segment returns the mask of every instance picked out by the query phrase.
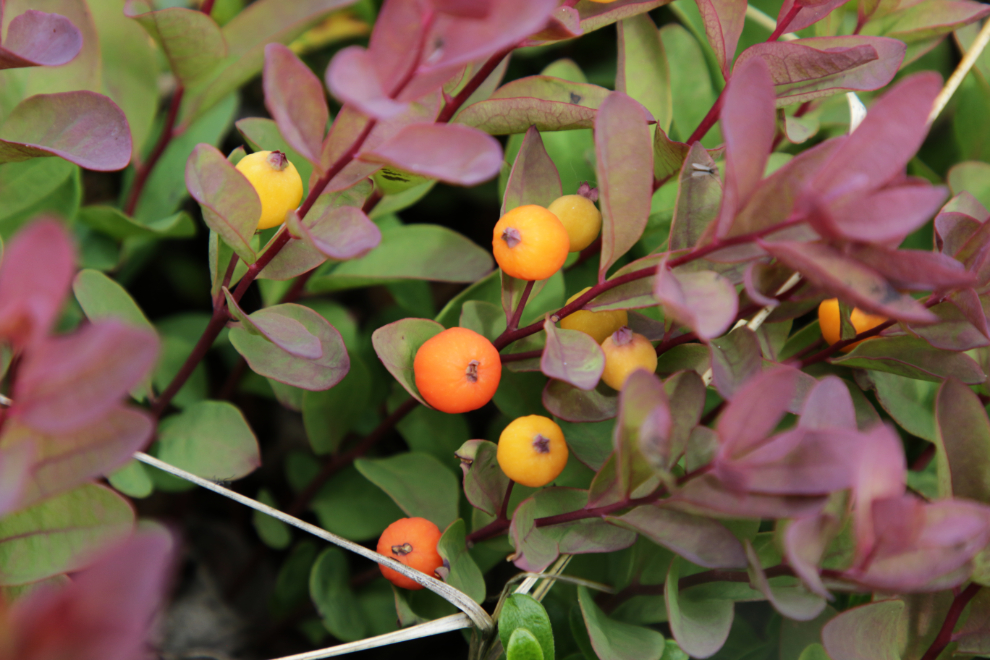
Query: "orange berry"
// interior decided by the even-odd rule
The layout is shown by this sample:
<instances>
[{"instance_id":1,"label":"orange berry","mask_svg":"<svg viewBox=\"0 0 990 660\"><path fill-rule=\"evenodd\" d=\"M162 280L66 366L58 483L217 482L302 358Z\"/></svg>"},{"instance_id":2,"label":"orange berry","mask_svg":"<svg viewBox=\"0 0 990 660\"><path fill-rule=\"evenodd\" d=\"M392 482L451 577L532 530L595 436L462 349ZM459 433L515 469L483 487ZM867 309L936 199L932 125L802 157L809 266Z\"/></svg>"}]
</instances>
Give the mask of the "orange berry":
<instances>
[{"instance_id":1,"label":"orange berry","mask_svg":"<svg viewBox=\"0 0 990 660\"><path fill-rule=\"evenodd\" d=\"M620 390L628 377L638 369L644 369L652 373L655 372L658 362L655 348L645 336L633 332L627 327L622 327L605 340L601 345L605 358L605 364L602 376L602 380L609 386L616 390Z\"/></svg>"},{"instance_id":2,"label":"orange berry","mask_svg":"<svg viewBox=\"0 0 990 660\"><path fill-rule=\"evenodd\" d=\"M535 205L525 205L513 209L504 215L493 228L493 249L496 262L505 273L515 278L529 281L547 279L559 270L563 265L568 253L570 242L567 231L559 219L545 208Z\"/></svg>"},{"instance_id":3,"label":"orange berry","mask_svg":"<svg viewBox=\"0 0 990 660\"><path fill-rule=\"evenodd\" d=\"M444 563L437 550L437 545L441 537L440 529L432 522L423 518L414 517L400 519L394 522L385 529L376 545L378 553L392 558L409 567L431 576ZM390 568L380 565L380 569L384 577L398 587L413 590L418 590L424 588L420 584Z\"/></svg>"},{"instance_id":4,"label":"orange berry","mask_svg":"<svg viewBox=\"0 0 990 660\"><path fill-rule=\"evenodd\" d=\"M577 330L589 335L599 344L603 343L614 332L628 323L628 314L626 310L614 310L602 311L578 310L560 320L560 327L564 329ZM591 288L587 287L567 300L568 305Z\"/></svg>"},{"instance_id":5,"label":"orange berry","mask_svg":"<svg viewBox=\"0 0 990 660\"><path fill-rule=\"evenodd\" d=\"M568 449L562 431L558 425L549 418L537 415L531 415L515 419L502 432L499 439L497 451L497 460L502 470L509 478L518 483L530 487L541 487L556 479L566 466L568 455Z\"/></svg>"},{"instance_id":6,"label":"orange berry","mask_svg":"<svg viewBox=\"0 0 990 660\"><path fill-rule=\"evenodd\" d=\"M478 409L491 400L498 387L501 374L501 363L499 354L490 341L481 335L466 328L455 327L443 331L425 342L419 349L415 357L413 366L416 386L427 403L438 410L449 413L460 413Z\"/></svg>"},{"instance_id":7,"label":"orange berry","mask_svg":"<svg viewBox=\"0 0 990 660\"><path fill-rule=\"evenodd\" d=\"M818 314L822 338L830 345L841 340L841 327L839 307L839 301L835 298L825 300L819 305ZM857 334L871 329L887 321L886 317L870 314L854 308L850 314L850 321ZM842 352L849 352L865 340L861 340L841 349Z\"/></svg>"},{"instance_id":8,"label":"orange berry","mask_svg":"<svg viewBox=\"0 0 990 660\"><path fill-rule=\"evenodd\" d=\"M569 252L578 252L589 246L599 234L602 226L602 214L591 200L581 195L574 194L561 196L555 200L547 207L563 224L569 236Z\"/></svg>"}]
</instances>

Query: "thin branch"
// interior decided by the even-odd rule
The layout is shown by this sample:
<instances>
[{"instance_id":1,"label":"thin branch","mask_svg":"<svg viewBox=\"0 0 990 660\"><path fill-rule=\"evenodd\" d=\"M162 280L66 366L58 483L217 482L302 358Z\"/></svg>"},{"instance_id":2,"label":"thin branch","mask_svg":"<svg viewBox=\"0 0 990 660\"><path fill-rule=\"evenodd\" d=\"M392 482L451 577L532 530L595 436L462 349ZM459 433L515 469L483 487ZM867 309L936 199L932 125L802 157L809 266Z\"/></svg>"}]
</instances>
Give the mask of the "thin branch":
<instances>
[{"instance_id":1,"label":"thin branch","mask_svg":"<svg viewBox=\"0 0 990 660\"><path fill-rule=\"evenodd\" d=\"M803 7L802 3L795 2L783 20L777 25L775 27L767 42L771 42L775 41L783 35L797 14Z\"/></svg>"},{"instance_id":2,"label":"thin branch","mask_svg":"<svg viewBox=\"0 0 990 660\"><path fill-rule=\"evenodd\" d=\"M503 59L509 55L517 46L513 45L491 56L459 93L452 99L446 102L437 118L437 123L444 123L449 122L461 107L499 65Z\"/></svg>"},{"instance_id":3,"label":"thin branch","mask_svg":"<svg viewBox=\"0 0 990 660\"><path fill-rule=\"evenodd\" d=\"M493 521L487 525L473 532L466 537L466 544L469 549L478 542L499 535L507 530L510 525L510 519L508 515L509 502L515 482L510 480L503 498L499 513Z\"/></svg>"},{"instance_id":4,"label":"thin branch","mask_svg":"<svg viewBox=\"0 0 990 660\"><path fill-rule=\"evenodd\" d=\"M928 119L929 124L933 123L965 78L990 41L990 20L988 20L978 34L971 47L962 59L935 100Z\"/></svg>"},{"instance_id":5,"label":"thin branch","mask_svg":"<svg viewBox=\"0 0 990 660\"><path fill-rule=\"evenodd\" d=\"M530 351L506 354L500 356L502 364L527 360L542 357L543 352L542 348Z\"/></svg>"},{"instance_id":6,"label":"thin branch","mask_svg":"<svg viewBox=\"0 0 990 660\"><path fill-rule=\"evenodd\" d=\"M959 619L966 607L982 586L974 582L956 596L949 608L942 626L931 645L920 660L936 660L952 640L952 633Z\"/></svg>"},{"instance_id":7,"label":"thin branch","mask_svg":"<svg viewBox=\"0 0 990 660\"><path fill-rule=\"evenodd\" d=\"M529 280L525 286L517 306L507 326L507 331L511 332L517 329L521 319L525 306L526 305L536 282Z\"/></svg>"},{"instance_id":8,"label":"thin branch","mask_svg":"<svg viewBox=\"0 0 990 660\"><path fill-rule=\"evenodd\" d=\"M130 217L134 214L141 194L153 169L161 157L175 135L175 126L185 89L180 85L175 90L159 139L147 160L139 165L136 171L135 176L124 207L124 213Z\"/></svg>"}]
</instances>

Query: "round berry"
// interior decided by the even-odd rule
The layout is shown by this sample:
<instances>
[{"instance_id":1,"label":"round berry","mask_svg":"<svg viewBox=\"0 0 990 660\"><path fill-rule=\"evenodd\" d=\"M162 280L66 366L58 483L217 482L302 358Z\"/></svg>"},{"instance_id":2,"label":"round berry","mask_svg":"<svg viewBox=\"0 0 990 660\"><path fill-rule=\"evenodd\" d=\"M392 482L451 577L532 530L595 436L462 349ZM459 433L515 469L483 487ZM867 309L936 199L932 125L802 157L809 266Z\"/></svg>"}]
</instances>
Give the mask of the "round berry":
<instances>
[{"instance_id":1,"label":"round berry","mask_svg":"<svg viewBox=\"0 0 990 660\"><path fill-rule=\"evenodd\" d=\"M562 267L568 254L569 242L567 231L556 216L545 208L535 205L526 205L515 208L504 215L495 226L493 233L493 248L495 259L502 270L512 277L526 281L547 279Z\"/></svg>"},{"instance_id":2,"label":"round berry","mask_svg":"<svg viewBox=\"0 0 990 660\"><path fill-rule=\"evenodd\" d=\"M605 364L602 376L602 380L609 386L616 390L620 390L628 377L638 369L645 369L651 373L655 372L658 362L655 349L648 339L642 335L633 332L627 327L622 327L605 340L601 345L605 358Z\"/></svg>"},{"instance_id":3,"label":"round berry","mask_svg":"<svg viewBox=\"0 0 990 660\"><path fill-rule=\"evenodd\" d=\"M578 252L589 246L599 235L602 225L602 214L591 200L581 195L574 194L560 197L555 200L549 205L548 210L556 215L567 231L569 239L569 252Z\"/></svg>"},{"instance_id":4,"label":"round berry","mask_svg":"<svg viewBox=\"0 0 990 660\"><path fill-rule=\"evenodd\" d=\"M259 230L275 227L283 223L288 212L297 208L302 200L303 188L301 178L296 169L281 151L259 151L241 158L236 167L249 181L259 196L262 209L257 228Z\"/></svg>"},{"instance_id":5,"label":"round berry","mask_svg":"<svg viewBox=\"0 0 990 660\"><path fill-rule=\"evenodd\" d=\"M433 577L436 570L443 565L443 560L437 551L437 545L441 537L440 529L432 522L423 518L414 517L400 519L394 522L385 529L376 545L378 553L392 558L409 567ZM398 587L413 590L423 589L422 585L390 568L380 565L380 569L384 577Z\"/></svg>"},{"instance_id":6,"label":"round berry","mask_svg":"<svg viewBox=\"0 0 990 660\"><path fill-rule=\"evenodd\" d=\"M497 449L497 459L502 471L512 480L527 487L541 487L556 479L563 470L567 462L568 450L563 434L559 426L549 418L537 415L531 415L515 419L501 433Z\"/></svg>"},{"instance_id":7,"label":"round berry","mask_svg":"<svg viewBox=\"0 0 990 660\"><path fill-rule=\"evenodd\" d=\"M560 320L560 328L581 331L595 339L597 343L601 344L618 329L628 324L628 315L626 310L593 311L585 310L578 310ZM587 287L567 300L569 304L588 291L591 287Z\"/></svg>"},{"instance_id":8,"label":"round berry","mask_svg":"<svg viewBox=\"0 0 990 660\"><path fill-rule=\"evenodd\" d=\"M822 336L829 345L833 344L841 340L841 327L839 301L834 298L825 300L819 305L818 316ZM850 314L850 321L857 334L871 329L887 321L884 317L863 312L855 307ZM849 352L865 340L853 343L841 349L842 352Z\"/></svg>"},{"instance_id":9,"label":"round berry","mask_svg":"<svg viewBox=\"0 0 990 660\"><path fill-rule=\"evenodd\" d=\"M478 409L490 401L498 387L501 374L501 361L498 352L489 340L474 331L465 328L455 327L443 331L425 342L419 349L414 360L415 383L420 393L429 405L443 412L460 413Z\"/></svg>"}]
</instances>

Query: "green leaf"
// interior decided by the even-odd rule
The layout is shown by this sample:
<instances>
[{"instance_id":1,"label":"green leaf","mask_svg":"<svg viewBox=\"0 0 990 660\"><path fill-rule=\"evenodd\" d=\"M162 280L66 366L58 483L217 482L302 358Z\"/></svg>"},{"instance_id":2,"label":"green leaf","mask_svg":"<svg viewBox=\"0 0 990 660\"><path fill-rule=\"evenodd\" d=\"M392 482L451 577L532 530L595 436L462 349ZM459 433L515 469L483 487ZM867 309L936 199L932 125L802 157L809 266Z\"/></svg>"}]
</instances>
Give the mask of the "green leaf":
<instances>
[{"instance_id":1,"label":"green leaf","mask_svg":"<svg viewBox=\"0 0 990 660\"><path fill-rule=\"evenodd\" d=\"M372 343L379 358L389 372L416 400L426 405L416 386L413 367L415 356L421 346L428 340L445 329L437 322L424 319L407 318L378 328L372 335Z\"/></svg>"},{"instance_id":2,"label":"green leaf","mask_svg":"<svg viewBox=\"0 0 990 660\"><path fill-rule=\"evenodd\" d=\"M644 105L657 121L656 126L665 132L669 131L672 118L671 76L659 31L648 14L644 13L618 22L619 58L616 90L624 92Z\"/></svg>"},{"instance_id":3,"label":"green leaf","mask_svg":"<svg viewBox=\"0 0 990 660\"><path fill-rule=\"evenodd\" d=\"M18 585L38 581L55 575L80 569L101 549L123 540L133 529L135 514L129 503L110 489L94 484L87 484L0 519L0 585Z\"/></svg>"},{"instance_id":4,"label":"green leaf","mask_svg":"<svg viewBox=\"0 0 990 660\"><path fill-rule=\"evenodd\" d=\"M682 560L678 558L672 562L666 579L664 593L671 630L680 647L690 655L696 657L709 657L721 648L729 635L734 616L734 605L731 600L694 598L689 591L683 594L679 592L678 582Z\"/></svg>"},{"instance_id":5,"label":"green leaf","mask_svg":"<svg viewBox=\"0 0 990 660\"><path fill-rule=\"evenodd\" d=\"M512 594L504 602L498 620L498 628L499 636L504 648L508 649L516 632L522 630L528 632L537 643L543 658L555 658L555 647L551 623L548 613L540 602L528 594Z\"/></svg>"},{"instance_id":6,"label":"green leaf","mask_svg":"<svg viewBox=\"0 0 990 660\"><path fill-rule=\"evenodd\" d=\"M277 617L285 617L305 601L308 594L309 576L317 556L317 548L314 542L308 539L298 543L292 550L279 571L269 605L270 612Z\"/></svg>"},{"instance_id":7,"label":"green leaf","mask_svg":"<svg viewBox=\"0 0 990 660\"><path fill-rule=\"evenodd\" d=\"M102 273L87 269L79 272L73 283L73 291L86 316L92 321L115 319L134 326L154 330L153 326L127 291L119 284Z\"/></svg>"},{"instance_id":8,"label":"green leaf","mask_svg":"<svg viewBox=\"0 0 990 660\"><path fill-rule=\"evenodd\" d=\"M822 639L828 656L834 660L902 660L899 650L902 626L905 622L901 620L906 606L902 600L893 599L876 602L846 610L827 623L822 630Z\"/></svg>"},{"instance_id":9,"label":"green leaf","mask_svg":"<svg viewBox=\"0 0 990 660\"><path fill-rule=\"evenodd\" d=\"M347 434L361 418L365 411L364 406L371 394L371 375L363 360L359 356L355 355L350 358L350 370L337 386L323 391L307 391L302 396L302 411L303 421L310 444L316 454L329 454L336 451Z\"/></svg>"},{"instance_id":10,"label":"green leaf","mask_svg":"<svg viewBox=\"0 0 990 660\"><path fill-rule=\"evenodd\" d=\"M124 466L108 476L109 483L118 491L132 498L139 499L147 497L153 493L154 485L148 472L144 465L136 460L132 460Z\"/></svg>"},{"instance_id":11,"label":"green leaf","mask_svg":"<svg viewBox=\"0 0 990 660\"><path fill-rule=\"evenodd\" d=\"M868 374L869 380L873 383L877 399L885 411L903 428L910 433L931 442L935 441L936 434L935 413L935 400L938 387L936 383L879 371L873 371Z\"/></svg>"},{"instance_id":12,"label":"green leaf","mask_svg":"<svg viewBox=\"0 0 990 660\"><path fill-rule=\"evenodd\" d=\"M646 628L625 623L608 618L595 603L587 588L581 585L578 589L578 600L592 646L600 660L660 660L665 650L664 638L659 632Z\"/></svg>"},{"instance_id":13,"label":"green leaf","mask_svg":"<svg viewBox=\"0 0 990 660\"><path fill-rule=\"evenodd\" d=\"M378 537L387 526L404 515L403 511L395 505L388 495L364 477L353 467L348 467L334 475L326 485L322 487L314 498L310 508L317 514L321 527L354 541L364 541Z\"/></svg>"},{"instance_id":14,"label":"green leaf","mask_svg":"<svg viewBox=\"0 0 990 660\"><path fill-rule=\"evenodd\" d=\"M155 40L164 52L172 71L183 85L190 86L209 75L226 54L227 48L219 27L208 15L196 10L179 7L171 7L154 12L155 4L150 0L133 0L125 6L125 14L139 22Z\"/></svg>"},{"instance_id":15,"label":"green leaf","mask_svg":"<svg viewBox=\"0 0 990 660\"><path fill-rule=\"evenodd\" d=\"M963 191L969 192L985 207L990 209L990 163L972 161L957 164L950 169L947 178L952 194L956 195Z\"/></svg>"},{"instance_id":16,"label":"green leaf","mask_svg":"<svg viewBox=\"0 0 990 660\"><path fill-rule=\"evenodd\" d=\"M458 463L454 453L470 435L469 425L464 415L443 413L423 406L417 406L414 410L403 418L397 425L397 429L412 451L428 454L452 469L457 467Z\"/></svg>"},{"instance_id":17,"label":"green leaf","mask_svg":"<svg viewBox=\"0 0 990 660\"><path fill-rule=\"evenodd\" d=\"M459 233L438 225L416 224L383 230L380 244L363 257L341 263L328 273L310 278L308 290L315 292L325 292L349 289L381 284L396 280L411 279L451 282L474 282L491 271L494 264L489 253Z\"/></svg>"},{"instance_id":18,"label":"green leaf","mask_svg":"<svg viewBox=\"0 0 990 660\"><path fill-rule=\"evenodd\" d=\"M987 378L977 363L965 354L933 348L924 340L905 336L901 337L876 338L860 343L853 351L842 357L829 359L831 363L849 367L855 367L892 373L908 377L937 382L949 377L954 377L968 384L976 384L984 382Z\"/></svg>"},{"instance_id":19,"label":"green leaf","mask_svg":"<svg viewBox=\"0 0 990 660\"><path fill-rule=\"evenodd\" d=\"M671 129L669 133L672 140L685 141L699 124L715 100L718 92L715 88L706 62L705 53L696 38L685 28L674 22L663 27L660 31L661 40L669 62L677 63L670 70L673 116ZM716 128L710 131L703 141L705 147L716 147L721 141L720 131Z\"/></svg>"},{"instance_id":20,"label":"green leaf","mask_svg":"<svg viewBox=\"0 0 990 660\"><path fill-rule=\"evenodd\" d=\"M153 375L153 383L158 391L163 391L179 371L190 354L209 321L209 314L189 313L166 318L156 324L162 342L159 360ZM182 409L207 398L207 382L205 366L201 363L195 368L190 377L176 395L172 402L175 407Z\"/></svg>"},{"instance_id":21,"label":"green leaf","mask_svg":"<svg viewBox=\"0 0 990 660\"><path fill-rule=\"evenodd\" d=\"M936 456L940 498L951 497L966 498L990 505L990 422L983 404L973 391L955 379L947 379L939 389L935 411L937 422Z\"/></svg>"},{"instance_id":22,"label":"green leaf","mask_svg":"<svg viewBox=\"0 0 990 660\"><path fill-rule=\"evenodd\" d=\"M530 631L524 628L517 628L512 634L508 641L505 645L507 660L543 660L545 656L537 639Z\"/></svg>"},{"instance_id":23,"label":"green leaf","mask_svg":"<svg viewBox=\"0 0 990 660\"><path fill-rule=\"evenodd\" d=\"M46 210L51 210L66 218L74 217L81 198L81 186L79 180L79 167L59 158L37 158L21 162L0 164L0 237L9 238L27 220Z\"/></svg>"},{"instance_id":24,"label":"green leaf","mask_svg":"<svg viewBox=\"0 0 990 660\"><path fill-rule=\"evenodd\" d=\"M451 523L443 533L437 545L437 551L445 561L445 569L449 568L449 572L444 579L448 584L461 591L480 604L485 600L486 588L483 574L467 550L465 541L466 535L466 527L463 519L459 519Z\"/></svg>"},{"instance_id":25,"label":"green leaf","mask_svg":"<svg viewBox=\"0 0 990 660\"><path fill-rule=\"evenodd\" d=\"M409 516L425 518L435 523L439 528L444 529L458 518L459 486L457 477L434 457L416 452L410 452L378 460L361 459L355 460L355 466L360 473L388 494L397 505Z\"/></svg>"},{"instance_id":26,"label":"green leaf","mask_svg":"<svg viewBox=\"0 0 990 660\"><path fill-rule=\"evenodd\" d=\"M818 643L813 643L806 647L802 652L798 659L799 660L831 660L829 656L822 645Z\"/></svg>"},{"instance_id":27,"label":"green leaf","mask_svg":"<svg viewBox=\"0 0 990 660\"><path fill-rule=\"evenodd\" d=\"M367 633L365 621L349 583L349 569L347 559L341 549L330 547L321 553L312 568L309 579L309 589L310 595L320 614L326 629L338 639L344 642L354 641L365 637Z\"/></svg>"},{"instance_id":28,"label":"green leaf","mask_svg":"<svg viewBox=\"0 0 990 660\"><path fill-rule=\"evenodd\" d=\"M93 205L82 208L79 213L79 220L93 229L112 238L120 240L134 237L149 238L186 238L196 235L196 226L188 213L181 211L172 215L144 223L129 217L113 207Z\"/></svg>"},{"instance_id":29,"label":"green leaf","mask_svg":"<svg viewBox=\"0 0 990 660\"><path fill-rule=\"evenodd\" d=\"M239 409L227 402L215 401L203 401L161 421L158 430L158 440L155 446L155 455L163 461L204 478L214 480L235 480L253 472L261 463L259 449L255 436Z\"/></svg>"},{"instance_id":30,"label":"green leaf","mask_svg":"<svg viewBox=\"0 0 990 660\"><path fill-rule=\"evenodd\" d=\"M260 511L252 511L252 523L259 536L266 545L272 548L280 550L286 548L291 544L292 536L290 529L285 523ZM263 488L258 491L257 500L274 508L278 508L278 504L271 492L267 489Z\"/></svg>"}]
</instances>

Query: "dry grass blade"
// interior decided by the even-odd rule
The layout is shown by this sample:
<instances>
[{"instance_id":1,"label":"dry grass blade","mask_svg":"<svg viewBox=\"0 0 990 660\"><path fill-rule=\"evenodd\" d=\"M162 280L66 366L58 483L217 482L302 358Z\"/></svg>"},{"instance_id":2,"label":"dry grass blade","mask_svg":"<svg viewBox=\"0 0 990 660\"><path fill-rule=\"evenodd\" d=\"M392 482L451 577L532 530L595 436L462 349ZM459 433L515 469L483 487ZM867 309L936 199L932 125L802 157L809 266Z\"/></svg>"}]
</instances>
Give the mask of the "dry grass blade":
<instances>
[{"instance_id":1,"label":"dry grass blade","mask_svg":"<svg viewBox=\"0 0 990 660\"><path fill-rule=\"evenodd\" d=\"M936 98L928 120L929 124L933 123L960 85L981 54L990 42L990 20L987 20L978 34L971 47L966 53L940 93Z\"/></svg>"}]
</instances>

